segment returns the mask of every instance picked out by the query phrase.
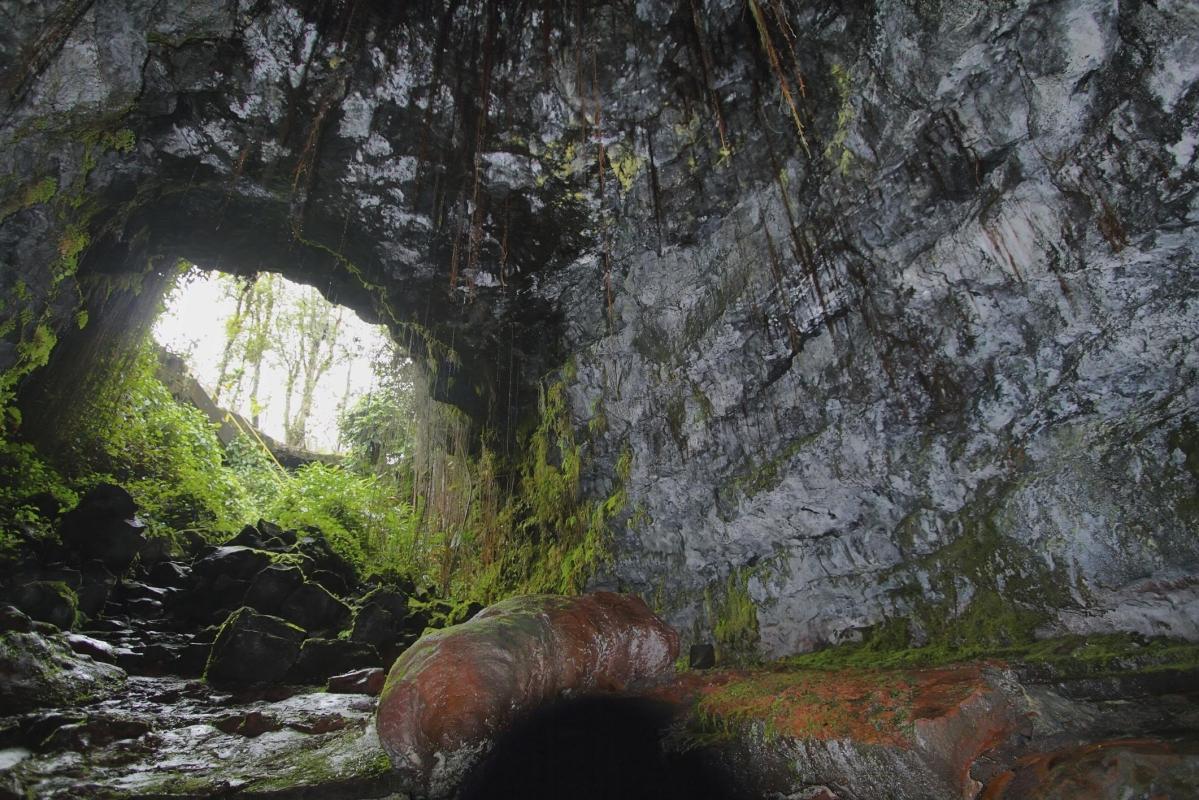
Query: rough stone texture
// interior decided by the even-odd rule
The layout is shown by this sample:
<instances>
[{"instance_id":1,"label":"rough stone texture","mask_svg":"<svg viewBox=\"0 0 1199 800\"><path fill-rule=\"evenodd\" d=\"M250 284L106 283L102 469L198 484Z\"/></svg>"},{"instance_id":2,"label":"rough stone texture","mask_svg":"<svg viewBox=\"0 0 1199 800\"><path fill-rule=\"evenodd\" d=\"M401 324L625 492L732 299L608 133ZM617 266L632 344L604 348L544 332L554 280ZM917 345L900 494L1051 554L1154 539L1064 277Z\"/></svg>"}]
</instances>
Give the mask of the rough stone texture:
<instances>
[{"instance_id":1,"label":"rough stone texture","mask_svg":"<svg viewBox=\"0 0 1199 800\"><path fill-rule=\"evenodd\" d=\"M94 661L91 657L76 655L61 636L9 631L0 634L0 682L4 687L3 698L0 702L0 714L11 714L46 706L91 702L107 696L118 690L125 680L126 672L115 666Z\"/></svg>"},{"instance_id":2,"label":"rough stone texture","mask_svg":"<svg viewBox=\"0 0 1199 800\"><path fill-rule=\"evenodd\" d=\"M627 509L616 521L615 565L597 584L664 598L664 611L689 637L707 641L718 623L704 595L741 581L755 604L760 648L773 655L861 637L883 621L904 620L916 641L938 635L945 620L989 618L1000 601L1032 627L1082 632L1124 630L1198 637L1196 498L1199 451L1195 286L1199 15L1186 0L977 4L901 0L832 4L732 0L572 4L374 4L71 2L6 3L1 48L0 293L25 299L0 309L0 372L32 370L48 333L60 338L49 365L20 384L27 429L50 429L78 386L82 359L161 289L163 269L178 257L234 272L274 266L391 325L437 369L432 394L461 406L511 451L511 431L534 412L537 380L573 355L571 406L580 431L602 412L585 448L588 494L609 494L619 452L632 452ZM77 331L78 286L92 321ZM113 278L143 280L138 297Z\"/></svg>"},{"instance_id":3,"label":"rough stone texture","mask_svg":"<svg viewBox=\"0 0 1199 800\"><path fill-rule=\"evenodd\" d=\"M627 685L659 677L670 669L678 653L678 637L637 598L604 592L572 598L544 595L514 598L489 607L465 623L425 636L403 654L391 668L380 699L377 721L380 738L392 761L418 791L438 796L450 794L464 773L488 747L492 739L520 715L559 698L562 694L621 690Z\"/></svg>"},{"instance_id":4,"label":"rough stone texture","mask_svg":"<svg viewBox=\"0 0 1199 800\"><path fill-rule=\"evenodd\" d=\"M306 635L305 631L281 618L259 614L246 606L232 613L221 628L212 646L204 676L215 684L259 684L277 682L283 677L297 660Z\"/></svg>"}]
</instances>

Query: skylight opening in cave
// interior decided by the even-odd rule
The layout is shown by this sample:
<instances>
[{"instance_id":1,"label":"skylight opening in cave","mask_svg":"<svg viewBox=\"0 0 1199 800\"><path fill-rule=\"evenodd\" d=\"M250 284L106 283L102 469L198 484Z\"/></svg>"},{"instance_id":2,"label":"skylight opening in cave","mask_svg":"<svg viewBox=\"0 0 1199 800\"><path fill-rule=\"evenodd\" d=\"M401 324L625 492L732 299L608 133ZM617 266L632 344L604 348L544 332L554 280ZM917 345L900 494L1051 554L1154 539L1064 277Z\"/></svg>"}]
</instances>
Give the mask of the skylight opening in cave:
<instances>
[{"instance_id":1,"label":"skylight opening in cave","mask_svg":"<svg viewBox=\"0 0 1199 800\"><path fill-rule=\"evenodd\" d=\"M351 310L328 302L316 289L267 272L248 279L192 267L178 281L153 329L154 339L165 349L183 358L191 373L219 407L233 411L274 440L317 453L341 453L344 449L339 423L343 413L379 388L381 373L395 361L395 348L384 326L366 323Z\"/></svg>"}]
</instances>

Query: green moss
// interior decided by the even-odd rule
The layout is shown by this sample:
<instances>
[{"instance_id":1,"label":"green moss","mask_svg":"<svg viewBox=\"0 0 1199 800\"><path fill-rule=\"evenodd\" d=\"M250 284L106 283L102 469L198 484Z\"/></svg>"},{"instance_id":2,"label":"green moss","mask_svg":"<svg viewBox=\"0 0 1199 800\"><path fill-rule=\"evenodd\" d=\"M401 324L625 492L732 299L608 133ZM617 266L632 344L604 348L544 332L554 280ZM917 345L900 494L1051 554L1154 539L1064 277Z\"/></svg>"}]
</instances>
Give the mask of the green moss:
<instances>
[{"instance_id":1,"label":"green moss","mask_svg":"<svg viewBox=\"0 0 1199 800\"><path fill-rule=\"evenodd\" d=\"M996 659L1023 664L1040 669L1059 679L1112 676L1169 671L1199 670L1199 644L1168 638L1149 638L1131 634L1108 634L1091 636L1066 636L1005 646L965 645L955 647L942 643L916 648L884 648L869 643L843 645L784 659L781 664L792 668L837 670L847 668L902 668L936 666L981 659Z\"/></svg>"},{"instance_id":2,"label":"green moss","mask_svg":"<svg viewBox=\"0 0 1199 800\"><path fill-rule=\"evenodd\" d=\"M748 592L748 583L755 570L748 568L732 570L724 584L714 590L711 586L705 593L705 609L712 626L718 663L725 664L751 662L757 659L757 647L760 637L756 606Z\"/></svg>"},{"instance_id":3,"label":"green moss","mask_svg":"<svg viewBox=\"0 0 1199 800\"><path fill-rule=\"evenodd\" d=\"M842 65L834 63L830 68L830 74L839 99L839 103L836 118L836 127L824 152L825 157L834 163L839 174L847 175L852 162L853 155L846 144L850 125L854 117L852 102L852 86L850 74Z\"/></svg>"}]
</instances>

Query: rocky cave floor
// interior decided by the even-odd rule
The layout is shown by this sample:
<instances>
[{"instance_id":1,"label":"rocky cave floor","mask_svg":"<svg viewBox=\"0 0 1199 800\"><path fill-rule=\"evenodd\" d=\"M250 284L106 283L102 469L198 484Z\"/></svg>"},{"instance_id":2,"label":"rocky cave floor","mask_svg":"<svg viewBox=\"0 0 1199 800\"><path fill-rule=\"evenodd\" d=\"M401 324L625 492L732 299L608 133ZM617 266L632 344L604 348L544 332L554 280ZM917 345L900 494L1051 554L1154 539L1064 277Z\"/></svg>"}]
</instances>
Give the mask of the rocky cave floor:
<instances>
[{"instance_id":1,"label":"rocky cave floor","mask_svg":"<svg viewBox=\"0 0 1199 800\"><path fill-rule=\"evenodd\" d=\"M391 767L374 731L374 713L386 666L427 628L463 622L477 609L442 602L409 586L366 586L316 533L288 532L261 521L219 547L194 540L186 556L159 551L125 515L120 493L90 495L59 527L65 543L33 542L3 586L7 604L0 613L0 798L314 797L335 798L406 797L404 778ZM1123 645L1105 654L1094 641L1072 640L1040 647L1035 658L975 661L931 667L814 669L795 662L745 668L691 669L599 698L572 698L534 715L492 744L492 754L463 779L458 797L770 797L824 800L864 798L1189 798L1199 796L1199 675L1193 646Z\"/></svg>"}]
</instances>

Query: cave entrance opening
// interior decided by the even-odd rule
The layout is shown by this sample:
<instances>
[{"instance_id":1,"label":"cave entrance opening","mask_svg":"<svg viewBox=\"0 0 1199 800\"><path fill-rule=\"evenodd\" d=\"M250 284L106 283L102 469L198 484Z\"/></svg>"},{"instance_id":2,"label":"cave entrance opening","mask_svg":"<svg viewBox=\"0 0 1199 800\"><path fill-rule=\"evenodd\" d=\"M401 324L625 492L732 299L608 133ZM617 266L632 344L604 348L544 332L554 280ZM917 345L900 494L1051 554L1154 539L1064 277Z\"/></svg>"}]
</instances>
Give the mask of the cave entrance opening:
<instances>
[{"instance_id":1,"label":"cave entrance opening","mask_svg":"<svg viewBox=\"0 0 1199 800\"><path fill-rule=\"evenodd\" d=\"M624 696L600 696L569 699L541 708L520 721L501 736L487 757L471 771L459 796L463 800L495 800L517 796L530 800L570 797L574 800L698 799L741 800L759 796L737 770L732 754L687 740L677 718L678 706L660 701Z\"/></svg>"},{"instance_id":2,"label":"cave entrance opening","mask_svg":"<svg viewBox=\"0 0 1199 800\"><path fill-rule=\"evenodd\" d=\"M383 326L369 324L349 309L326 300L318 290L270 272L242 277L192 266L182 271L153 327L153 339L171 354L179 356L216 407L232 412L239 427L252 427L254 436L313 453L344 454L353 444L355 421L367 413L382 413L388 401L399 416L411 405L407 398L390 396L412 389L401 374L411 366L409 360L399 351ZM375 458L394 458L398 454L378 452ZM384 443L376 440L373 447L382 448Z\"/></svg>"}]
</instances>

